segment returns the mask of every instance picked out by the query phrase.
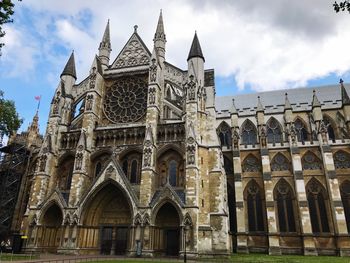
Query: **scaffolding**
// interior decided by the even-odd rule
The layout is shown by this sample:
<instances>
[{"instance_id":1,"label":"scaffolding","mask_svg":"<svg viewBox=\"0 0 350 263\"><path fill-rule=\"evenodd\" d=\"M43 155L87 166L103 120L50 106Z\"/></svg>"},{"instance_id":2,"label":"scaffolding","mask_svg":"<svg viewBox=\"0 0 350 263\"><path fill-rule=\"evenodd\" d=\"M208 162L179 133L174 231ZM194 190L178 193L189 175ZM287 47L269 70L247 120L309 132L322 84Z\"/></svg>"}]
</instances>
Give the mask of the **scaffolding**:
<instances>
[{"instance_id":1,"label":"scaffolding","mask_svg":"<svg viewBox=\"0 0 350 263\"><path fill-rule=\"evenodd\" d=\"M24 144L12 143L4 147L0 148L0 245L4 246L13 245L8 243L15 243L13 236L20 230L15 228L18 224L13 220L20 217L15 215L21 212L19 210L20 204L23 194L20 193L21 186L24 182L26 169L29 158L30 152Z\"/></svg>"}]
</instances>

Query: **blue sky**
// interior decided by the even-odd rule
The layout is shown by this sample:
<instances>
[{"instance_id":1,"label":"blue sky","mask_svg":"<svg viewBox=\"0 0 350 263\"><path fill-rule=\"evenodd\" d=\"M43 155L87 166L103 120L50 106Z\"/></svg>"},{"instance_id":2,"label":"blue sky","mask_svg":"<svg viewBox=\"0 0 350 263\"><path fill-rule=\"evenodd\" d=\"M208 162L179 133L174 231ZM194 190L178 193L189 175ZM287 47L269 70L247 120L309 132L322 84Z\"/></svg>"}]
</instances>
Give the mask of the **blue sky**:
<instances>
[{"instance_id":1,"label":"blue sky","mask_svg":"<svg viewBox=\"0 0 350 263\"><path fill-rule=\"evenodd\" d=\"M21 129L25 130L35 113L37 104L33 96L42 95L39 115L41 132L44 133L50 104L54 92L59 82L59 77L70 54L74 49L78 78L77 82L84 79L87 75L102 36L107 20L110 18L112 50L111 60L112 62L132 33L134 24L139 24L138 32L150 50L152 48L152 41L160 9L163 9L163 14L167 39L166 58L169 62L186 70L186 60L195 29L198 34L206 61L206 68L215 68L217 96L268 90L292 88L303 86L315 86L338 83L341 76L346 82L350 82L350 56L347 52L350 40L350 32L345 28L350 28L350 14L334 14L330 0L291 1L283 0L268 0L259 2L254 0L228 1L208 1L163 0L145 2L140 0L127 1L69 0L27 0L22 2L16 2L14 23L5 25L7 34L3 40L5 44L0 59L0 87L5 93L6 98L14 100L18 111L24 122Z\"/></svg>"}]
</instances>

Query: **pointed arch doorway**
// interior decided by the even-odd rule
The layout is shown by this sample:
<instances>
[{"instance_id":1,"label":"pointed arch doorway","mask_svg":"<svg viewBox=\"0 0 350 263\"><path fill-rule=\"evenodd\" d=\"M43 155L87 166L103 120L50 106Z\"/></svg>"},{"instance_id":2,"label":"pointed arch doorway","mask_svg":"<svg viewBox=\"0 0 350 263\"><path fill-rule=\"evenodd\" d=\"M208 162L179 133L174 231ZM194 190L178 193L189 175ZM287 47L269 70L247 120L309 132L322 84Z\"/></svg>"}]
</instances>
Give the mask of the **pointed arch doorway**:
<instances>
[{"instance_id":1,"label":"pointed arch doorway","mask_svg":"<svg viewBox=\"0 0 350 263\"><path fill-rule=\"evenodd\" d=\"M161 206L156 215L155 222L155 247L158 252L164 255L171 256L178 256L180 247L180 219L179 214L173 204L167 202Z\"/></svg>"},{"instance_id":2,"label":"pointed arch doorway","mask_svg":"<svg viewBox=\"0 0 350 263\"><path fill-rule=\"evenodd\" d=\"M130 204L124 192L119 187L112 183L108 183L96 193L87 206L84 217L84 228L81 233L84 236L89 237L86 239L82 238L84 243L79 245L80 247L89 249L98 250L100 254L111 255L125 255L130 247L128 243L130 239L130 229L132 213Z\"/></svg>"},{"instance_id":3,"label":"pointed arch doorway","mask_svg":"<svg viewBox=\"0 0 350 263\"><path fill-rule=\"evenodd\" d=\"M61 208L54 202L45 212L42 219L42 225L39 229L39 233L42 237L40 246L44 247L44 251L55 253L57 252L57 248L61 245L62 231L62 227L63 216Z\"/></svg>"}]
</instances>

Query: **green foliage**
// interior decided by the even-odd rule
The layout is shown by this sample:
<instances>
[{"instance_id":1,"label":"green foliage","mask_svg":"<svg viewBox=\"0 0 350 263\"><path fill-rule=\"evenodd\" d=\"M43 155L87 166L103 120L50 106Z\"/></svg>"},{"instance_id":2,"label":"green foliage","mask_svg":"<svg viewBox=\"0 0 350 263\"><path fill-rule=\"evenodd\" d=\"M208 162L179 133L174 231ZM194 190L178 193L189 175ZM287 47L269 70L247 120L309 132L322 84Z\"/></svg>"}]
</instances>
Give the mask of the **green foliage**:
<instances>
[{"instance_id":1,"label":"green foliage","mask_svg":"<svg viewBox=\"0 0 350 263\"><path fill-rule=\"evenodd\" d=\"M13 101L4 99L3 96L3 91L0 90L0 133L2 133L2 135L6 135L9 136L13 131L17 131L23 121L23 119L21 119L16 111L15 105Z\"/></svg>"},{"instance_id":2,"label":"green foliage","mask_svg":"<svg viewBox=\"0 0 350 263\"><path fill-rule=\"evenodd\" d=\"M334 9L337 13L341 11L348 11L350 14L350 1L348 0L344 0L346 1L342 1L338 3L336 0L334 4L333 5Z\"/></svg>"}]
</instances>

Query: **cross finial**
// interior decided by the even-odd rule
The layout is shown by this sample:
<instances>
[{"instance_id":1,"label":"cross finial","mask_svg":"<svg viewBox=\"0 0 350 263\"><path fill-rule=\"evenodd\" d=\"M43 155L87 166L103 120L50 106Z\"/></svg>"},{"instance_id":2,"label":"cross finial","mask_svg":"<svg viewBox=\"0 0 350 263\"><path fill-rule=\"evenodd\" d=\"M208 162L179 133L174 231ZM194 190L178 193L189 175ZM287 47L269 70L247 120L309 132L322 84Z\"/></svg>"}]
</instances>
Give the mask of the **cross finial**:
<instances>
[{"instance_id":1,"label":"cross finial","mask_svg":"<svg viewBox=\"0 0 350 263\"><path fill-rule=\"evenodd\" d=\"M134 25L134 33L137 33L138 25Z\"/></svg>"}]
</instances>

